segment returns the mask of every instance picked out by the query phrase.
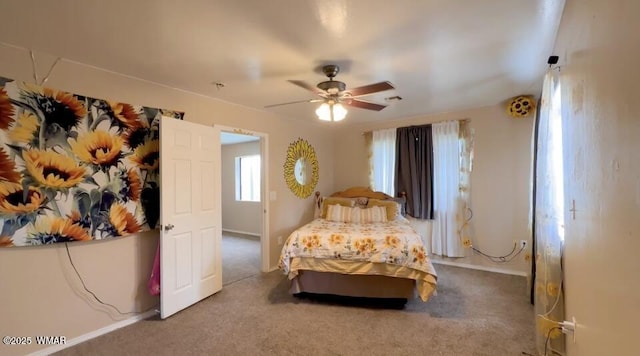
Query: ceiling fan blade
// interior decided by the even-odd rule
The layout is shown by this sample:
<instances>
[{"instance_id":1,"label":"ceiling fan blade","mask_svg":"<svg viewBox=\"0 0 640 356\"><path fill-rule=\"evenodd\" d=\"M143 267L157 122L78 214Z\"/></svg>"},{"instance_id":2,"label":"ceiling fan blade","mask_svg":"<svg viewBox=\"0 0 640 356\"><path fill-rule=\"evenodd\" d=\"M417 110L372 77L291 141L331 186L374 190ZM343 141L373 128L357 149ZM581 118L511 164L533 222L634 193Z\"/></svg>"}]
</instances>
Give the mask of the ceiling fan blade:
<instances>
[{"instance_id":1,"label":"ceiling fan blade","mask_svg":"<svg viewBox=\"0 0 640 356\"><path fill-rule=\"evenodd\" d=\"M295 80L289 80L289 82L300 87L317 94L320 95L326 94L325 92L312 85L307 83L303 81Z\"/></svg>"},{"instance_id":2,"label":"ceiling fan blade","mask_svg":"<svg viewBox=\"0 0 640 356\"><path fill-rule=\"evenodd\" d=\"M341 102L344 104L344 105L359 108L370 110L380 111L386 107L386 105L368 102L356 99L347 99Z\"/></svg>"},{"instance_id":3,"label":"ceiling fan blade","mask_svg":"<svg viewBox=\"0 0 640 356\"><path fill-rule=\"evenodd\" d=\"M286 105L301 103L310 103L323 101L325 99L306 99L308 100L303 100L290 102L275 104L264 106L264 108L268 108Z\"/></svg>"},{"instance_id":4,"label":"ceiling fan blade","mask_svg":"<svg viewBox=\"0 0 640 356\"><path fill-rule=\"evenodd\" d=\"M349 89L344 92L350 94L350 96L354 97L366 95L375 93L388 90L395 89L395 88L390 82L386 81L385 82L381 82L363 86Z\"/></svg>"}]
</instances>

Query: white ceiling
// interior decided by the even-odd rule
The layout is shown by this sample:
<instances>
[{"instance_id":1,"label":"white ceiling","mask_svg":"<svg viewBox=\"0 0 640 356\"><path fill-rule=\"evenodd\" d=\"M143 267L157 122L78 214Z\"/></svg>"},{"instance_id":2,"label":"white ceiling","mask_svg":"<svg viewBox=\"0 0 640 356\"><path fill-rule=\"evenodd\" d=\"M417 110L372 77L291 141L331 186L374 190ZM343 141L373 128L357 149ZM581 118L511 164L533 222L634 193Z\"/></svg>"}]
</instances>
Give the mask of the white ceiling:
<instances>
[{"instance_id":1,"label":"white ceiling","mask_svg":"<svg viewBox=\"0 0 640 356\"><path fill-rule=\"evenodd\" d=\"M52 1L22 0L0 2L0 41L156 82L299 120L315 120L314 111L318 104L303 103L264 109L266 105L314 98L314 94L292 84L287 80L303 80L313 85L327 78L318 70L322 64L339 64L342 70L336 78L352 88L380 81L390 81L397 89L365 97L369 101L385 103L385 97L398 95L404 98L379 112L351 108L345 121L349 123L394 119L497 104L519 94L538 94L547 59L553 48L564 0L264 0L116 0ZM213 82L224 82L224 88L217 88Z\"/></svg>"}]
</instances>

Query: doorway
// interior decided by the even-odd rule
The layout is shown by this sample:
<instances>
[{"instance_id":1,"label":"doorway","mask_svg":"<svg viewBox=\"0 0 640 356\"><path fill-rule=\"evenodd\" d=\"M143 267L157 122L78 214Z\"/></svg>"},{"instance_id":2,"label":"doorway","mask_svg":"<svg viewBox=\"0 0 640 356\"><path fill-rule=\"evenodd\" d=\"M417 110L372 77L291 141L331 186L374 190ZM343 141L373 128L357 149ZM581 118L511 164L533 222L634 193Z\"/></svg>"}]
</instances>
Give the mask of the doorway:
<instances>
[{"instance_id":1,"label":"doorway","mask_svg":"<svg viewBox=\"0 0 640 356\"><path fill-rule=\"evenodd\" d=\"M227 285L255 275L265 270L267 242L265 235L266 203L266 158L266 135L233 128L220 128L221 154L221 184L222 244L221 248L223 285Z\"/></svg>"}]
</instances>

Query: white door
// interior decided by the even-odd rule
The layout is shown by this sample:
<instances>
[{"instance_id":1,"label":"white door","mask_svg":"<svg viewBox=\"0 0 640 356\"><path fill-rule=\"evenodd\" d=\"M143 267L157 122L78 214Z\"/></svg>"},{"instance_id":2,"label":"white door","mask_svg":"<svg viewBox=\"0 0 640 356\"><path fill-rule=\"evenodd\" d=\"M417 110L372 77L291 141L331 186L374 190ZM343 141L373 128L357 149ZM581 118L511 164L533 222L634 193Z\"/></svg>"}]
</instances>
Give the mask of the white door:
<instances>
[{"instance_id":1,"label":"white door","mask_svg":"<svg viewBox=\"0 0 640 356\"><path fill-rule=\"evenodd\" d=\"M220 182L220 136L214 128L185 121L162 117L160 128L161 224L161 318L165 318L217 292L222 289L221 243Z\"/></svg>"}]
</instances>

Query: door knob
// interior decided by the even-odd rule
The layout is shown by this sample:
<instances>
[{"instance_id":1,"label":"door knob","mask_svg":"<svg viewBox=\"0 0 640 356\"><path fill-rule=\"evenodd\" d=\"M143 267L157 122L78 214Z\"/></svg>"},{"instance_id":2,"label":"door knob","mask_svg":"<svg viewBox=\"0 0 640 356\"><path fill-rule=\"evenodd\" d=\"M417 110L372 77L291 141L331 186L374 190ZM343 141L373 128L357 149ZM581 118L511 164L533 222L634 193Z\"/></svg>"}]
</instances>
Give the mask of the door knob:
<instances>
[{"instance_id":1,"label":"door knob","mask_svg":"<svg viewBox=\"0 0 640 356\"><path fill-rule=\"evenodd\" d=\"M169 231L173 229L174 227L174 225L172 224L168 224L164 226L164 230L167 231Z\"/></svg>"}]
</instances>

